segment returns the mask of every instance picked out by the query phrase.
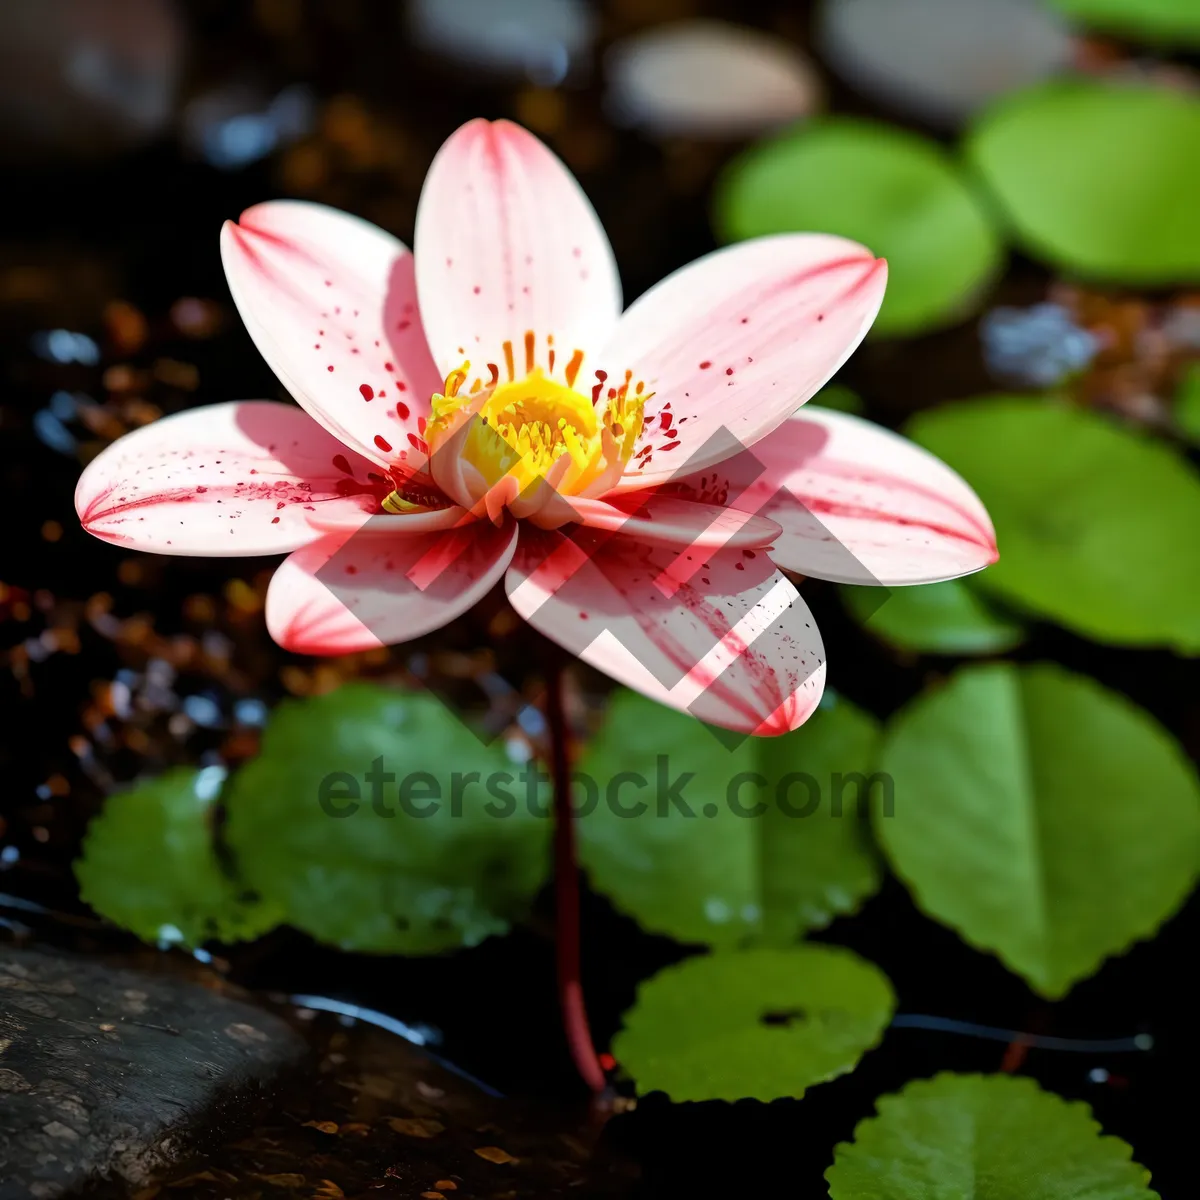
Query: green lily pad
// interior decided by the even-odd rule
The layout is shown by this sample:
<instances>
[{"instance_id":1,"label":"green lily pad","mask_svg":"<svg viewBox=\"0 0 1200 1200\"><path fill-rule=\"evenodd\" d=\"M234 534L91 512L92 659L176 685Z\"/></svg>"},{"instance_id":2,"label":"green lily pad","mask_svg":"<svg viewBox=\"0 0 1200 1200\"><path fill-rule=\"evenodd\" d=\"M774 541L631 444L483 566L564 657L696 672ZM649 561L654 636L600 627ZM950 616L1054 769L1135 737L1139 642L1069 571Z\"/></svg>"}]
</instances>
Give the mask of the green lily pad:
<instances>
[{"instance_id":1,"label":"green lily pad","mask_svg":"<svg viewBox=\"0 0 1200 1200\"><path fill-rule=\"evenodd\" d=\"M967 156L996 195L1024 249L1063 269L1088 276L1141 285L1184 283L1200 280L1200 207L1188 200L1200 191L1200 101L1192 95L1144 84L1074 80L1052 82L1003 101L977 124L966 143Z\"/></svg>"},{"instance_id":2,"label":"green lily pad","mask_svg":"<svg viewBox=\"0 0 1200 1200\"><path fill-rule=\"evenodd\" d=\"M879 589L847 586L840 590L847 608L871 633L899 649L912 652L954 655L985 655L1005 652L1020 644L1026 636L1021 625L998 614L967 584L959 579L939 583L890 589L883 603L879 603Z\"/></svg>"},{"instance_id":3,"label":"green lily pad","mask_svg":"<svg viewBox=\"0 0 1200 1200\"><path fill-rule=\"evenodd\" d=\"M800 1097L808 1088L852 1071L865 1052L878 1044L894 1013L894 995L889 981L878 968L844 948L812 944L785 950L764 948L692 958L664 970L640 986L636 1000L612 1046L616 1059L635 1080L639 1094L662 1090L675 1102Z\"/></svg>"},{"instance_id":4,"label":"green lily pad","mask_svg":"<svg viewBox=\"0 0 1200 1200\"><path fill-rule=\"evenodd\" d=\"M358 951L425 954L478 943L524 915L548 872L548 798L545 772L510 761L500 743L485 745L434 697L355 682L324 696L280 705L264 732L261 755L240 770L228 787L226 836L249 883L284 909L287 922L325 942Z\"/></svg>"},{"instance_id":5,"label":"green lily pad","mask_svg":"<svg viewBox=\"0 0 1200 1200\"><path fill-rule=\"evenodd\" d=\"M230 943L260 936L283 919L279 907L259 901L223 871L214 851L212 819L223 776L219 771L178 769L108 798L101 813L90 823L74 868L82 899L97 912L150 944L178 944L193 948L212 940Z\"/></svg>"},{"instance_id":6,"label":"green lily pad","mask_svg":"<svg viewBox=\"0 0 1200 1200\"><path fill-rule=\"evenodd\" d=\"M1193 0L1052 0L1053 6L1068 16L1101 31L1165 45L1200 46L1200 9Z\"/></svg>"},{"instance_id":7,"label":"green lily pad","mask_svg":"<svg viewBox=\"0 0 1200 1200\"><path fill-rule=\"evenodd\" d=\"M887 294L874 329L881 334L908 335L965 319L998 273L1005 253L988 213L949 156L934 141L888 125L845 117L822 119L753 147L733 161L719 184L715 204L716 229L727 242L780 232L811 231L837 234L859 241L890 263Z\"/></svg>"},{"instance_id":8,"label":"green lily pad","mask_svg":"<svg viewBox=\"0 0 1200 1200\"><path fill-rule=\"evenodd\" d=\"M1045 997L1058 998L1110 957L1151 935L1184 901L1200 875L1200 784L1182 750L1154 719L1119 695L1055 666L995 664L964 669L940 689L921 696L894 718L886 733L879 764L895 780L896 805L892 818L876 820L876 834L892 866L925 912L953 928L975 947L993 952Z\"/></svg>"},{"instance_id":9,"label":"green lily pad","mask_svg":"<svg viewBox=\"0 0 1200 1200\"><path fill-rule=\"evenodd\" d=\"M919 415L907 428L912 437L959 471L981 496L995 524L1001 559L971 583L1018 607L1049 618L1097 640L1136 645L1168 645L1189 654L1200 651L1200 543L1200 477L1183 456L1159 440L1091 412L1032 397L994 397L951 405Z\"/></svg>"},{"instance_id":10,"label":"green lily pad","mask_svg":"<svg viewBox=\"0 0 1200 1200\"><path fill-rule=\"evenodd\" d=\"M880 885L880 870L862 819L879 730L876 721L840 697L798 730L782 737L746 739L731 750L715 733L692 718L625 690L614 695L605 723L582 757L575 806L590 809L578 822L580 857L594 886L648 930L688 942L729 948L753 941L777 945L794 942L804 930L824 926L837 915L854 911Z\"/></svg>"},{"instance_id":11,"label":"green lily pad","mask_svg":"<svg viewBox=\"0 0 1200 1200\"><path fill-rule=\"evenodd\" d=\"M861 416L865 408L862 399L851 389L842 385L833 384L825 386L808 404Z\"/></svg>"},{"instance_id":12,"label":"green lily pad","mask_svg":"<svg viewBox=\"0 0 1200 1200\"><path fill-rule=\"evenodd\" d=\"M1006 1075L990 1076L943 1073L931 1080L918 1080L876 1102L878 1115L859 1122L852 1142L836 1146L834 1163L826 1173L831 1200L954 1200L969 1196L982 1200L1158 1200L1149 1188L1150 1172L1132 1160L1132 1147L1115 1137L1103 1136L1088 1107L1041 1090L1033 1080Z\"/></svg>"}]
</instances>

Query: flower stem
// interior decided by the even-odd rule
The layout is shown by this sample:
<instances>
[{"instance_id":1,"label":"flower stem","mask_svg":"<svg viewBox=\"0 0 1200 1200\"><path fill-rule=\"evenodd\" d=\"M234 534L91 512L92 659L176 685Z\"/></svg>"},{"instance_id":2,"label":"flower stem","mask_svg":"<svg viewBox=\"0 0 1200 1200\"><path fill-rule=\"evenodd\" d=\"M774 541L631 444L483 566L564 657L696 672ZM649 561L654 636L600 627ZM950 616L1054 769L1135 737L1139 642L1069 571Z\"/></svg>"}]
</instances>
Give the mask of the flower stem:
<instances>
[{"instance_id":1,"label":"flower stem","mask_svg":"<svg viewBox=\"0 0 1200 1200\"><path fill-rule=\"evenodd\" d=\"M574 820L571 803L570 731L565 710L563 657L554 646L547 675L545 710L549 736L551 781L553 790L557 981L564 1030L574 1063L583 1080L595 1094L605 1092L607 1081L592 1042L581 983L580 894Z\"/></svg>"}]
</instances>

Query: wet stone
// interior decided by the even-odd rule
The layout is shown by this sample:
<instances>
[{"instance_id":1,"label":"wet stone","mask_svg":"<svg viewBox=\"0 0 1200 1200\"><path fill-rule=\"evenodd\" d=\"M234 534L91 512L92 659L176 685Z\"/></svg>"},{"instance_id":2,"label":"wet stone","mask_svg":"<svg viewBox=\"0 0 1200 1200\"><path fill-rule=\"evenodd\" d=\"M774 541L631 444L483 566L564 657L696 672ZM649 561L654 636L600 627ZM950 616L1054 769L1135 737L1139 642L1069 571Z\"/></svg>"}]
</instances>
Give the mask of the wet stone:
<instances>
[{"instance_id":1,"label":"wet stone","mask_svg":"<svg viewBox=\"0 0 1200 1200\"><path fill-rule=\"evenodd\" d=\"M194 1145L250 1111L271 1092L270 1084L304 1058L307 1048L295 1032L276 1016L179 978L111 967L94 959L0 947L0 1200L51 1200L104 1178L136 1190Z\"/></svg>"}]
</instances>

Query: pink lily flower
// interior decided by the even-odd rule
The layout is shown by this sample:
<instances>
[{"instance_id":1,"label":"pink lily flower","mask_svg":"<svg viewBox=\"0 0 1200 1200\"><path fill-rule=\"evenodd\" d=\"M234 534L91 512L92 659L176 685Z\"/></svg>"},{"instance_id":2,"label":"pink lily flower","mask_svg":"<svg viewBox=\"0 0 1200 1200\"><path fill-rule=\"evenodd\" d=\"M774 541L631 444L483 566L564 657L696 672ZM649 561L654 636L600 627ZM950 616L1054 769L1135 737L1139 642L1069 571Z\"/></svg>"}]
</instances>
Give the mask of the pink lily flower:
<instances>
[{"instance_id":1,"label":"pink lily flower","mask_svg":"<svg viewBox=\"0 0 1200 1200\"><path fill-rule=\"evenodd\" d=\"M885 293L886 263L841 237L804 233L748 241L707 255L663 280L623 313L614 254L593 209L567 169L537 138L511 123L474 120L451 136L432 163L418 207L414 254L382 229L324 206L287 200L256 205L222 230L222 256L234 300L258 349L301 407L261 400L217 404L176 414L125 436L90 463L77 485L76 508L87 531L124 548L214 557L289 552L269 586L267 629L286 649L332 655L412 640L458 617L503 578L514 609L541 632L617 680L713 724L759 735L797 728L817 706L825 679L825 652L811 612L781 569L842 582L911 585L963 576L997 559L989 515L968 485L942 462L901 437L850 415L800 408L844 363L870 327Z\"/></svg>"}]
</instances>

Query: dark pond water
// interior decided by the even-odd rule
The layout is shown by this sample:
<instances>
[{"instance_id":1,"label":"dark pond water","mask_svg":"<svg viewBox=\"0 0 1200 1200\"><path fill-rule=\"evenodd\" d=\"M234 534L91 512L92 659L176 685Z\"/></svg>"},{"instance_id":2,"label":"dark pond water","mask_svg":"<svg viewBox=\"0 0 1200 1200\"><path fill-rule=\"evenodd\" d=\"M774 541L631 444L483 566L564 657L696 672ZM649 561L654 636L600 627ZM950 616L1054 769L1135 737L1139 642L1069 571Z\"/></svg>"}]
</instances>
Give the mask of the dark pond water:
<instances>
[{"instance_id":1,"label":"dark pond water","mask_svg":"<svg viewBox=\"0 0 1200 1200\"><path fill-rule=\"evenodd\" d=\"M472 115L524 117L546 110L541 90L488 79L409 50L397 33L398 5L329 0L301 5L191 2L189 94L242 83L270 96L301 79L311 90L321 133L234 172L211 167L169 134L148 147L86 161L28 162L5 175L6 225L0 233L0 330L3 334L0 596L0 704L0 846L9 847L0 892L80 914L69 865L107 786L168 765L252 754L254 732L173 724L166 710L113 714L111 681L158 658L176 665L175 691L208 695L226 715L240 698L266 702L330 682L330 671L400 677L413 651L425 652L445 686L471 690L457 655L493 642L501 674L533 686L536 656L529 634L508 622L498 596L426 644L320 669L277 650L262 630L261 593L271 563L159 559L122 553L80 532L70 502L82 452L136 421L140 405L171 412L190 403L281 394L228 303L215 237L222 221L261 199L297 191L359 213L409 238L423 169L446 134ZM335 953L286 930L226 954L228 976L247 989L337 997L441 1030L439 1054L513 1100L503 1105L418 1059L398 1040L319 1017L308 1026L326 1069L312 1092L300 1088L253 1133L207 1156L170 1194L215 1197L263 1190L255 1175L303 1175L295 1193L309 1195L342 1169L344 1193L420 1194L424 1158L379 1131L398 1099L338 1086L355 1073L441 1088L452 1099L419 1092L432 1118L448 1104L454 1130L500 1121L494 1144L536 1166L518 1177L521 1194L550 1194L582 1179L598 1194L640 1177L643 1192L820 1195L833 1148L883 1093L941 1069L995 1071L1010 1052L1003 1042L899 1028L851 1074L794 1103L672 1106L654 1096L595 1130L558 1033L548 902L532 930L437 960L370 959ZM1153 1052L1103 1056L1031 1050L1020 1067L1056 1092L1089 1101L1107 1131L1130 1140L1164 1196L1190 1195L1200 1033L1179 965L1194 958L1200 924L1197 899L1152 942L1111 963L1054 1007L1038 1002L1019 980L921 915L893 881L852 921L839 921L819 936L857 949L893 979L903 1011L1084 1039L1152 1033ZM662 147L606 123L597 88L584 83L548 112L546 137L577 171L611 234L629 297L713 246L707 215L707 187L734 145L678 142ZM973 323L933 337L867 345L845 374L875 419L894 426L913 410L991 389ZM1054 659L1098 678L1156 714L1194 754L1200 747L1200 711L1186 664L1165 654L1103 649L1041 626L1018 656ZM846 618L831 587L804 585L831 651L834 684L861 706L884 716L952 664L890 653ZM585 984L598 1042L607 1043L640 980L685 951L641 933L596 896L584 900ZM806 5L615 1L603 6L605 38L657 13L727 15L804 40ZM88 333L101 349L99 362L56 363L35 354L32 337L56 326ZM500 1194L495 1167L460 1139L449 1157L466 1193ZM1051 282L1038 267L1017 259L995 300L1040 300ZM83 393L100 403L84 419L65 411L61 435L36 416L56 392ZM0 905L0 917L61 940L65 931ZM868 111L860 97L835 90L834 102L845 111ZM605 682L580 675L585 690L600 704ZM337 1136L303 1124L308 1120L336 1122ZM601 1157L584 1166L598 1137Z\"/></svg>"}]
</instances>

